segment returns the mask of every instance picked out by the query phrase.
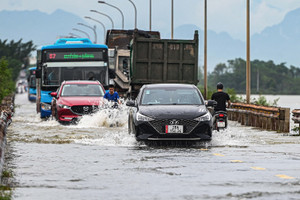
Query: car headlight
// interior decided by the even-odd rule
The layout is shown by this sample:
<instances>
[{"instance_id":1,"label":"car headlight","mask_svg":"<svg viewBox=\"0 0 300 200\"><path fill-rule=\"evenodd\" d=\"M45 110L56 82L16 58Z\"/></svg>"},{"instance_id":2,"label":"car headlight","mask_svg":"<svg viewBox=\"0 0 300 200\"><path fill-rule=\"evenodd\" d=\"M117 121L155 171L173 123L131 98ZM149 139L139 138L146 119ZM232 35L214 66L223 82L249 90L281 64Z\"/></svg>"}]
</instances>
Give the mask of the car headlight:
<instances>
[{"instance_id":1,"label":"car headlight","mask_svg":"<svg viewBox=\"0 0 300 200\"><path fill-rule=\"evenodd\" d=\"M210 113L208 111L206 114L199 117L195 118L196 121L210 121L212 117Z\"/></svg>"},{"instance_id":2,"label":"car headlight","mask_svg":"<svg viewBox=\"0 0 300 200\"><path fill-rule=\"evenodd\" d=\"M51 110L51 105L46 103L41 103L41 108L44 110Z\"/></svg>"},{"instance_id":3,"label":"car headlight","mask_svg":"<svg viewBox=\"0 0 300 200\"><path fill-rule=\"evenodd\" d=\"M137 113L136 116L137 121L150 121L155 120L151 118L146 116L139 113Z\"/></svg>"},{"instance_id":4,"label":"car headlight","mask_svg":"<svg viewBox=\"0 0 300 200\"><path fill-rule=\"evenodd\" d=\"M66 105L60 104L59 103L59 107L65 109L70 109L71 107Z\"/></svg>"}]
</instances>

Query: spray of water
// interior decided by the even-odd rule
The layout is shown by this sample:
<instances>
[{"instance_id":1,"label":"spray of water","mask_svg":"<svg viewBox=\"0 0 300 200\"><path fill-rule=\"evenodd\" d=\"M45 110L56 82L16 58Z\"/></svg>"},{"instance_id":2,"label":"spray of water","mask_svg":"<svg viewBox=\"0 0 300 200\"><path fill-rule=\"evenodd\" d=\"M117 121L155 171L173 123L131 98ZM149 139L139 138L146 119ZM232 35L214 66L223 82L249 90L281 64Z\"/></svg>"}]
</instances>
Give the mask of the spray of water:
<instances>
[{"instance_id":1,"label":"spray of water","mask_svg":"<svg viewBox=\"0 0 300 200\"><path fill-rule=\"evenodd\" d=\"M127 123L128 113L128 107L126 107L123 103L118 105L117 108L114 108L115 104L110 102L105 102L101 107L99 111L91 115L86 115L81 118L78 124L79 129L80 128L87 127L110 127L108 128L115 127L123 127L128 124Z\"/></svg>"}]
</instances>

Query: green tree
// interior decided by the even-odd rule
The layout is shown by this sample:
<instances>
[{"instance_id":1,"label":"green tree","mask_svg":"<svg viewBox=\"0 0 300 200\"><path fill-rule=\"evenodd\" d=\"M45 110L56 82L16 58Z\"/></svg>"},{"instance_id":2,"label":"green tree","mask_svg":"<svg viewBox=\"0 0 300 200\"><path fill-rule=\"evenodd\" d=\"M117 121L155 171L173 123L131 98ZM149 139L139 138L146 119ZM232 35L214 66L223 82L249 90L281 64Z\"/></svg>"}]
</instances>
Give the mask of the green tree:
<instances>
[{"instance_id":1,"label":"green tree","mask_svg":"<svg viewBox=\"0 0 300 200\"><path fill-rule=\"evenodd\" d=\"M253 60L251 63L251 89L252 93L262 94L300 94L300 69L292 65L289 69L285 63L276 64L272 61ZM226 88L233 88L236 92L241 94L246 92L246 61L240 58L238 58L233 60L229 60L227 64L218 64L215 68L213 72L209 74L208 83L210 87L214 87L218 82L222 82Z\"/></svg>"},{"instance_id":2,"label":"green tree","mask_svg":"<svg viewBox=\"0 0 300 200\"><path fill-rule=\"evenodd\" d=\"M32 51L36 50L36 48L32 41L26 42L27 43L22 43L22 39L20 39L20 40L16 42L12 39L9 43L7 40L0 40L0 58L5 57L8 62L8 67L13 70L12 71L12 76L13 80L16 80L21 69L22 64L24 64L24 67L28 67L30 54Z\"/></svg>"},{"instance_id":3,"label":"green tree","mask_svg":"<svg viewBox=\"0 0 300 200\"><path fill-rule=\"evenodd\" d=\"M0 96L0 101L2 101L3 97L4 97L10 94L14 91L15 86L11 76L11 71L8 67L8 61L3 58L1 58L0 61Z\"/></svg>"}]
</instances>

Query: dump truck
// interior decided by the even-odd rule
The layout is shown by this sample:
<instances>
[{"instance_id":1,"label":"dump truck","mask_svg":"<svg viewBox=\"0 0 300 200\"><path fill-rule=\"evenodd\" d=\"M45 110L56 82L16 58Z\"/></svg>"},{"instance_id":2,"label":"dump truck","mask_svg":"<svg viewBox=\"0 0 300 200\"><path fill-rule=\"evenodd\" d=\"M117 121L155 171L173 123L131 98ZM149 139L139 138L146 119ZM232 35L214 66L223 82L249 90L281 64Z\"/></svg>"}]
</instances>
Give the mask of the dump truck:
<instances>
[{"instance_id":1,"label":"dump truck","mask_svg":"<svg viewBox=\"0 0 300 200\"><path fill-rule=\"evenodd\" d=\"M161 39L159 32L141 31L136 29L131 31L121 30L108 32L107 37L107 45L109 49L109 55L110 69L114 72L115 76L114 80L117 91L122 95L133 98L136 96L139 90L144 84L159 83L179 83L198 84L198 31L195 31L194 38L190 40Z\"/></svg>"}]
</instances>

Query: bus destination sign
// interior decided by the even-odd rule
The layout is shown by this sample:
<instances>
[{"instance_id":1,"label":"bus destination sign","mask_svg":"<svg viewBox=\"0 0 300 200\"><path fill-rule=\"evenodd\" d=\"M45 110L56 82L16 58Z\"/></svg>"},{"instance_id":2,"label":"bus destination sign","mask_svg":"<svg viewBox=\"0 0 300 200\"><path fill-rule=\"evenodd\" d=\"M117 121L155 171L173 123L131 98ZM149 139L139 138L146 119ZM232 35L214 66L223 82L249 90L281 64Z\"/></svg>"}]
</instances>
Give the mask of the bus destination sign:
<instances>
[{"instance_id":1,"label":"bus destination sign","mask_svg":"<svg viewBox=\"0 0 300 200\"><path fill-rule=\"evenodd\" d=\"M101 52L47 52L46 56L47 61L69 61L74 60L72 61L85 60L103 60L103 53Z\"/></svg>"}]
</instances>

